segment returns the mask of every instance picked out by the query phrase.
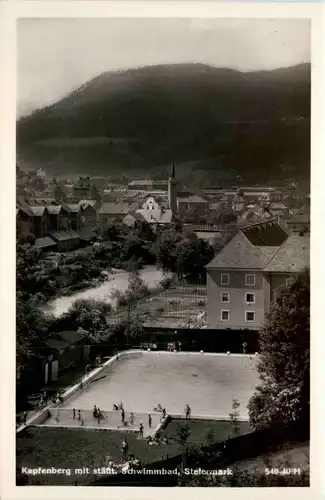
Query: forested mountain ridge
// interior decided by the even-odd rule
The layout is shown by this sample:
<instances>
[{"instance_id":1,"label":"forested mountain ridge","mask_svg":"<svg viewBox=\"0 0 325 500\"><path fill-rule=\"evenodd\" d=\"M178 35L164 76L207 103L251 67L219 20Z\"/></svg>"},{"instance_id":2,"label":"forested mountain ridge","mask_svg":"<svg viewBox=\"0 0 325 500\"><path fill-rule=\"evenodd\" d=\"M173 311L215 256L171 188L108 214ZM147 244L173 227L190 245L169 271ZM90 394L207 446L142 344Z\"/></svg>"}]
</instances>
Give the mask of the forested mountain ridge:
<instances>
[{"instance_id":1,"label":"forested mountain ridge","mask_svg":"<svg viewBox=\"0 0 325 500\"><path fill-rule=\"evenodd\" d=\"M59 175L63 173L76 174L88 172L92 175L115 175L122 172L133 178L145 173L153 177L165 177L169 163L173 158L179 165L178 174L190 182L204 183L238 175L250 181L280 180L284 177L309 178L310 120L310 63L268 71L242 72L225 68L216 68L200 64L178 64L153 66L124 71L103 73L56 103L17 121L17 156L22 167L40 166L52 174Z\"/></svg>"}]
</instances>

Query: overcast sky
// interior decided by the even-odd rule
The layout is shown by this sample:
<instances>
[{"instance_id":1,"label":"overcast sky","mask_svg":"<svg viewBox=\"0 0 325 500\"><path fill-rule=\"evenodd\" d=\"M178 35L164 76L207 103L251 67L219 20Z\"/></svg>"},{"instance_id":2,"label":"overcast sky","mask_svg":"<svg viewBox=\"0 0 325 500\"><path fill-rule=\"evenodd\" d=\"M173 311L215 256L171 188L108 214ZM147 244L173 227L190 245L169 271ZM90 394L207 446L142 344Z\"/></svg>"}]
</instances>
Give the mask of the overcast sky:
<instances>
[{"instance_id":1,"label":"overcast sky","mask_svg":"<svg viewBox=\"0 0 325 500\"><path fill-rule=\"evenodd\" d=\"M271 69L310 61L310 25L308 20L273 19L218 19L212 20L194 19L128 19L20 19L18 23L18 114L22 115L30 112L37 107L41 107L55 102L74 89L102 72L162 63L199 62L219 67L228 67L245 71L259 69Z\"/></svg>"}]
</instances>

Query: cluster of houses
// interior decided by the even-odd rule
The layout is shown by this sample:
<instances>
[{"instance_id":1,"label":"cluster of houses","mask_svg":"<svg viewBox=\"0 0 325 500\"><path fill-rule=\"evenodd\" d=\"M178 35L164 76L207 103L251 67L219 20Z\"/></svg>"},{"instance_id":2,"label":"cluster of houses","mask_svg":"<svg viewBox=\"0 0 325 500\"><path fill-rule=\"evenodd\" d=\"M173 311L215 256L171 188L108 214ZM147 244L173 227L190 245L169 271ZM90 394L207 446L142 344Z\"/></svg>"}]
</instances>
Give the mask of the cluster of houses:
<instances>
[{"instance_id":1,"label":"cluster of houses","mask_svg":"<svg viewBox=\"0 0 325 500\"><path fill-rule=\"evenodd\" d=\"M273 187L244 186L227 189L210 187L199 189L185 188L176 177L174 164L172 164L169 180L134 180L124 187L111 186L106 189L96 188L95 193L93 181L90 177L81 177L71 186L70 193L64 200L53 195L58 182L54 179L51 184L53 189L52 196L38 196L26 198L17 197L16 216L18 236L31 232L36 238L35 246L50 250L66 251L77 247L80 243L89 241L108 225L117 222L133 226L141 222L146 222L155 228L179 222L192 228L205 239L212 240L215 236L232 227L238 229L249 225L266 222L277 222L288 234L297 231L308 232L310 227L309 204L299 209L286 206L283 191Z\"/></svg>"},{"instance_id":2,"label":"cluster of houses","mask_svg":"<svg viewBox=\"0 0 325 500\"><path fill-rule=\"evenodd\" d=\"M16 230L18 238L23 235L31 234L35 236L35 245L37 248L55 251L68 251L77 247L81 241L88 241L95 238L96 234L93 229L96 227L97 217L96 202L93 200L88 200L77 203L67 203L48 198L40 198L27 202L17 200L16 207Z\"/></svg>"}]
</instances>

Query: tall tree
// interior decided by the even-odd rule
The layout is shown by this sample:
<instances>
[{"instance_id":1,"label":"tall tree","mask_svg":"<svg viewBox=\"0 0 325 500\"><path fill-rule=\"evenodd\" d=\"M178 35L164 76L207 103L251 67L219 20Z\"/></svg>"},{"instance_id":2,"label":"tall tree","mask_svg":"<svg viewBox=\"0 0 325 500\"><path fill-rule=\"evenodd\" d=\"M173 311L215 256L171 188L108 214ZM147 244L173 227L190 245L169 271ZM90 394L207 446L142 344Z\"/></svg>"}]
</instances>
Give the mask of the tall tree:
<instances>
[{"instance_id":1,"label":"tall tree","mask_svg":"<svg viewBox=\"0 0 325 500\"><path fill-rule=\"evenodd\" d=\"M308 425L309 421L309 404L310 390L309 386L310 374L310 274L308 268L288 287L284 287L272 306L265 325L260 334L260 361L258 367L261 383L249 403L249 409L250 423L254 429L261 429L298 422Z\"/></svg>"},{"instance_id":2,"label":"tall tree","mask_svg":"<svg viewBox=\"0 0 325 500\"><path fill-rule=\"evenodd\" d=\"M206 242L198 238L195 233L178 233L175 231L163 231L156 242L155 249L158 265L164 270L174 273L181 279L185 278L190 281L199 281L204 280L206 275L205 266L213 257L214 253L213 248Z\"/></svg>"},{"instance_id":3,"label":"tall tree","mask_svg":"<svg viewBox=\"0 0 325 500\"><path fill-rule=\"evenodd\" d=\"M16 362L17 392L17 402L24 400L26 393L31 387L35 380L32 377L33 371L39 359L40 350L49 336L49 324L52 318L47 318L42 311L38 308L33 300L22 299L17 294L16 309Z\"/></svg>"}]
</instances>

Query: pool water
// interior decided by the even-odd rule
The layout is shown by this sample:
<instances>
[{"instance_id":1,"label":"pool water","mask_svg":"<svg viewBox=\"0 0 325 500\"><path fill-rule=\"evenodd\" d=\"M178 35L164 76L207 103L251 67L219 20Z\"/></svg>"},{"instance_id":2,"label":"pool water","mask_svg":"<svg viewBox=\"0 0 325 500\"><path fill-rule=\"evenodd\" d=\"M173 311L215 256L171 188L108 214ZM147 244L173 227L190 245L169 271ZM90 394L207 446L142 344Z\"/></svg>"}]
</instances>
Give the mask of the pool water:
<instances>
[{"instance_id":1,"label":"pool water","mask_svg":"<svg viewBox=\"0 0 325 500\"><path fill-rule=\"evenodd\" d=\"M112 410L112 406L122 401L126 412L151 412L159 403L166 409L167 413L178 414L183 414L185 405L189 403L193 416L205 416L227 417L232 410L232 399L237 399L240 404L240 418L248 418L247 404L258 382L258 376L256 370L257 356L189 353L148 352L140 352L131 356L122 357L103 373L104 377L97 381L91 383L82 390L76 393L64 403L63 408L69 408L92 409L95 404L105 411Z\"/></svg>"}]
</instances>

